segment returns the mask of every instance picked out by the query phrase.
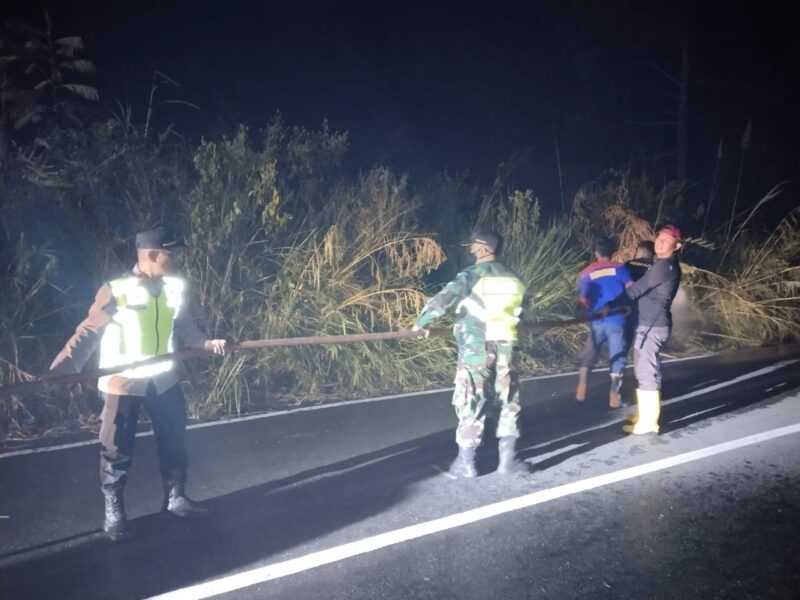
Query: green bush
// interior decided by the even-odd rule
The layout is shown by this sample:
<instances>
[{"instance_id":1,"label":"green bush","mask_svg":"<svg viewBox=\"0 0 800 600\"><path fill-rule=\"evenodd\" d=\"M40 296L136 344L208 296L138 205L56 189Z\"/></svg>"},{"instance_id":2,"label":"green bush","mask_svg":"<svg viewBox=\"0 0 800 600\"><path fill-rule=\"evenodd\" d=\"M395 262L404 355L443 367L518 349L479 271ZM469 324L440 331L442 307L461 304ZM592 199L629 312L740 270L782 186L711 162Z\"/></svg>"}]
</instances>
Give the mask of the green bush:
<instances>
[{"instance_id":1,"label":"green bush","mask_svg":"<svg viewBox=\"0 0 800 600\"><path fill-rule=\"evenodd\" d=\"M199 294L210 333L241 339L333 335L392 329L410 323L424 300L419 290L423 277L442 262L444 256L435 241L415 233L411 216L415 208L406 180L397 178L387 169L375 169L353 184L340 183L323 188L325 167L338 161L339 146L329 140L337 137L324 130L317 135L295 128L278 136L274 122L263 150L255 150L243 128L232 139L202 143L193 157L198 180L184 207L189 235L188 272ZM195 374L193 389L194 404L202 414L235 413L327 394L339 397L395 386L403 388L423 384L425 377L442 369L436 352L420 353L407 344L359 344L315 346L232 354L219 364L212 362ZM293 166L286 181L278 171L281 156Z\"/></svg>"},{"instance_id":2,"label":"green bush","mask_svg":"<svg viewBox=\"0 0 800 600\"><path fill-rule=\"evenodd\" d=\"M134 232L160 224L174 225L188 237L184 268L197 299L202 324L209 334L236 340L364 333L409 327L430 293L463 266L460 242L474 223L495 227L504 239L503 257L528 285L523 319L530 322L572 317L577 272L590 260L587 243L600 227L631 244L652 231L651 223L638 215L636 196L646 197L649 212L655 199L660 214L667 194L640 191L631 196L629 179L582 187L573 215L543 219L538 201L530 190L501 195L496 184L478 207L481 190L464 176L441 176L415 193L408 179L378 166L355 178L344 178L342 162L349 146L346 133L286 126L279 116L257 137L242 126L231 136L189 147L163 136L146 140L125 110L116 118L77 129L52 128L33 145L3 146L2 274L0 313L0 385L43 372L85 313L98 284L132 266ZM442 385L451 380L454 363L452 341L436 339L307 346L232 353L225 357L186 363L190 412L205 418L301 403ZM797 211L768 237L738 233L738 244L727 249L719 273L686 267L686 284L699 310L711 318L707 333L732 345L798 337ZM3 435L7 438L48 434L67 422L96 427L96 403L87 387L0 400ZM556 328L524 341L523 369L527 373L561 368L573 362L584 328Z\"/></svg>"}]
</instances>

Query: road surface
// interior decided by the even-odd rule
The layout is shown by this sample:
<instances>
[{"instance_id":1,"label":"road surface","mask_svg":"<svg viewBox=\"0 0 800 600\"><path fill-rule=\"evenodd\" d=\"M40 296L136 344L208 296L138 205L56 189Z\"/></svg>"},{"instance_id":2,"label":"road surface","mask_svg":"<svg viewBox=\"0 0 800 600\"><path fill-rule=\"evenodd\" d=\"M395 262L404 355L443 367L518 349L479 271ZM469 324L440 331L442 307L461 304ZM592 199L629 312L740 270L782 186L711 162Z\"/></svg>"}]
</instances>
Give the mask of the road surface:
<instances>
[{"instance_id":1,"label":"road surface","mask_svg":"<svg viewBox=\"0 0 800 600\"><path fill-rule=\"evenodd\" d=\"M318 407L192 428L187 440L191 462L188 492L213 510L213 518L203 522L181 523L159 516L161 494L153 437L140 436L126 497L134 538L114 545L101 535L102 499L98 487L96 442L0 454L0 598L331 598L665 598L798 598L800 575L800 347L794 346L683 360L666 364L661 436L625 436L620 429L623 411L606 408L607 374L595 373L589 399L582 406L571 400L575 374L525 380L521 456L533 467L533 475L504 477L493 472L498 456L491 440L480 450L478 479L454 481L441 475L455 455L454 420L447 390ZM632 375L624 393L631 397Z\"/></svg>"}]
</instances>

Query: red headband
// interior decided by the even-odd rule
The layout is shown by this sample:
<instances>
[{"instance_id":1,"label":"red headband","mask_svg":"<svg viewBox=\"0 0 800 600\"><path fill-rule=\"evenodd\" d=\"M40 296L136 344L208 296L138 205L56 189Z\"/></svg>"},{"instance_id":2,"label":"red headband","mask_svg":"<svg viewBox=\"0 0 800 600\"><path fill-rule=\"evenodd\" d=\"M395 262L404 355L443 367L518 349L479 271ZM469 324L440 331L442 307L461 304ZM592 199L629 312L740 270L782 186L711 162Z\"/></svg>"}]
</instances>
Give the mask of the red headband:
<instances>
[{"instance_id":1,"label":"red headband","mask_svg":"<svg viewBox=\"0 0 800 600\"><path fill-rule=\"evenodd\" d=\"M680 243L684 242L683 241L683 235L679 228L674 225L670 224L662 228L658 233L664 233L668 235L676 240Z\"/></svg>"}]
</instances>

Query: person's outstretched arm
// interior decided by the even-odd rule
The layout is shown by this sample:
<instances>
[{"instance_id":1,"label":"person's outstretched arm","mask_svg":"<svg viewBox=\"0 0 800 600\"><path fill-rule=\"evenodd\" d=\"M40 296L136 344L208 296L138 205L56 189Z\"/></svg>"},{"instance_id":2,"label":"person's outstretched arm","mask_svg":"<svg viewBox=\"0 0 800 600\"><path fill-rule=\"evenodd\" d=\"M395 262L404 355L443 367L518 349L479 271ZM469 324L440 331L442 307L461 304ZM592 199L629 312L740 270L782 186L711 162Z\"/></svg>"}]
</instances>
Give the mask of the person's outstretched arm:
<instances>
[{"instance_id":1,"label":"person's outstretched arm","mask_svg":"<svg viewBox=\"0 0 800 600\"><path fill-rule=\"evenodd\" d=\"M455 279L450 282L439 292L428 300L416 320L415 327L419 329L425 329L431 322L445 314L449 308L456 304L468 296L475 284L474 277L471 270L468 269L458 274Z\"/></svg>"},{"instance_id":2,"label":"person's outstretched arm","mask_svg":"<svg viewBox=\"0 0 800 600\"><path fill-rule=\"evenodd\" d=\"M74 333L54 360L49 370L55 374L62 375L80 373L83 368L100 342L102 331L111 320L116 311L116 302L113 296L110 285L106 283L98 291L94 301L89 310L87 318L79 324Z\"/></svg>"}]
</instances>

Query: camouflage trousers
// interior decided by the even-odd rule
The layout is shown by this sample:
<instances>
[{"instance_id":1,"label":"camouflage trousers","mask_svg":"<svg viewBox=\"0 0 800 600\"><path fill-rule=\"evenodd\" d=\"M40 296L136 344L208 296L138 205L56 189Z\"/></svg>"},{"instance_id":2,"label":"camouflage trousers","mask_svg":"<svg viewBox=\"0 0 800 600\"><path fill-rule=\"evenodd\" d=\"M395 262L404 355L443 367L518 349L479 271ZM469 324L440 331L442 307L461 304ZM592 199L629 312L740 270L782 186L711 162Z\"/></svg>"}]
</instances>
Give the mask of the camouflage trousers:
<instances>
[{"instance_id":1,"label":"camouflage trousers","mask_svg":"<svg viewBox=\"0 0 800 600\"><path fill-rule=\"evenodd\" d=\"M456 433L456 441L459 446L466 448L476 448L481 444L487 417L497 422L496 437L519 437L518 421L521 408L519 401L519 386L517 373L514 363L515 348L512 342L475 342L459 345L459 353L453 400L455 411L459 421Z\"/></svg>"}]
</instances>

